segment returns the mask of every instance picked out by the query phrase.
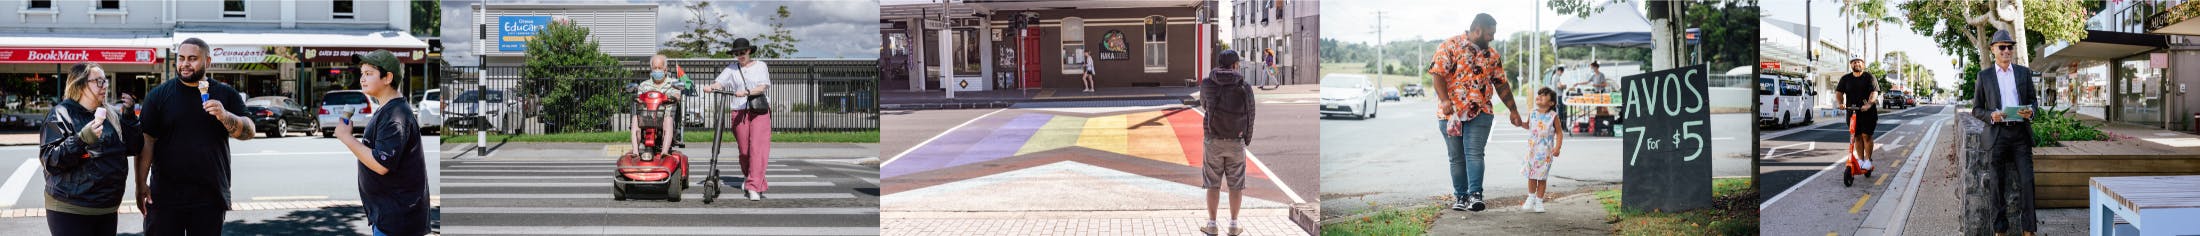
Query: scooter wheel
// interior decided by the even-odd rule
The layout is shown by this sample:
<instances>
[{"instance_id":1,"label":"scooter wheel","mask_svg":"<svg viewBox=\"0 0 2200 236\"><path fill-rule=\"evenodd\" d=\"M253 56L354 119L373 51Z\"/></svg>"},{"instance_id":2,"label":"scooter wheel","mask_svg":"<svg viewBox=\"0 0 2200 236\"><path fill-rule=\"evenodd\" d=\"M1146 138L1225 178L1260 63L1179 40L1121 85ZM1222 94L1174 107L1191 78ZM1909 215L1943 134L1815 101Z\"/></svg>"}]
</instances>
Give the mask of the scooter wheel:
<instances>
[{"instance_id":1,"label":"scooter wheel","mask_svg":"<svg viewBox=\"0 0 2200 236\"><path fill-rule=\"evenodd\" d=\"M1853 186L1854 175L1844 174L1843 181L1844 187Z\"/></svg>"},{"instance_id":2,"label":"scooter wheel","mask_svg":"<svg viewBox=\"0 0 2200 236\"><path fill-rule=\"evenodd\" d=\"M679 182L684 182L687 178L683 176L678 178L677 182L668 183L666 187L667 200L670 202L679 202L683 199L681 195L684 184L680 184Z\"/></svg>"},{"instance_id":3,"label":"scooter wheel","mask_svg":"<svg viewBox=\"0 0 2200 236\"><path fill-rule=\"evenodd\" d=\"M615 201L625 201L628 199L625 195L622 189L616 186L614 186L613 196Z\"/></svg>"}]
</instances>

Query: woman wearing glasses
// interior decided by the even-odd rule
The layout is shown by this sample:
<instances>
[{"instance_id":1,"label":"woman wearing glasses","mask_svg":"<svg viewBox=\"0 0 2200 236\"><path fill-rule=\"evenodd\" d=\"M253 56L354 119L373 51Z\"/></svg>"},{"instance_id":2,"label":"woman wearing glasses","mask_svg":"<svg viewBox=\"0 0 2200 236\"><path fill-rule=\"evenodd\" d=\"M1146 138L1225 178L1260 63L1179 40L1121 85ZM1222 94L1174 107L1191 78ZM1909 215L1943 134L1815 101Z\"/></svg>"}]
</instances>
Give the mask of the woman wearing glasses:
<instances>
[{"instance_id":1,"label":"woman wearing glasses","mask_svg":"<svg viewBox=\"0 0 2200 236\"><path fill-rule=\"evenodd\" d=\"M108 82L103 70L98 64L86 62L73 66L65 88L63 100L54 106L49 118L51 122L41 127L40 161L43 165L46 180L45 203L48 231L54 235L114 235L116 231L118 207L127 186L125 182L131 169L129 156L135 156L142 143L134 119L119 107L108 107L105 99L109 93Z\"/></svg>"}]
</instances>

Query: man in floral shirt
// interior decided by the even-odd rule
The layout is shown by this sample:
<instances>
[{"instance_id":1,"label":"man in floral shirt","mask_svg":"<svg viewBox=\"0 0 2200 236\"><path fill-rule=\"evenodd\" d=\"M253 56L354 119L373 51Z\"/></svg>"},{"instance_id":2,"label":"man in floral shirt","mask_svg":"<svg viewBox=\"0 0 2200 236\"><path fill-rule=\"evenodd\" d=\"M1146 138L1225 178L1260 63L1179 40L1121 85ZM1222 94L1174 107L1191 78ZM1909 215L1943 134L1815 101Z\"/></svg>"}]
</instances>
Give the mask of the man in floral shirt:
<instances>
[{"instance_id":1,"label":"man in floral shirt","mask_svg":"<svg viewBox=\"0 0 2200 236\"><path fill-rule=\"evenodd\" d=\"M1493 94L1506 105L1511 123L1517 127L1524 126L1515 107L1509 81L1505 77L1499 54L1488 48L1494 34L1495 21L1489 14L1478 14L1473 21L1471 28L1464 34L1452 37L1439 45L1431 60L1432 64L1427 72L1436 80L1436 93L1441 111L1438 115L1450 159L1455 199L1452 209L1463 211L1480 211L1486 208L1482 197L1483 163L1492 122L1490 98Z\"/></svg>"}]
</instances>

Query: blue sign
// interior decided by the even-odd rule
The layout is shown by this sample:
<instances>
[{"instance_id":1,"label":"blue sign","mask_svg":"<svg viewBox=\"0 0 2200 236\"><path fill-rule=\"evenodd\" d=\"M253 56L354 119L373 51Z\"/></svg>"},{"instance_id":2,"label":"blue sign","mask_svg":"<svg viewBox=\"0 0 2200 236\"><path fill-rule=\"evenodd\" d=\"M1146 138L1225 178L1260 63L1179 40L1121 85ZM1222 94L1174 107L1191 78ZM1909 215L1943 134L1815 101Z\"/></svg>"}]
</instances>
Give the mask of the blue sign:
<instances>
[{"instance_id":1,"label":"blue sign","mask_svg":"<svg viewBox=\"0 0 2200 236\"><path fill-rule=\"evenodd\" d=\"M531 39L551 22L551 16L498 16L498 51L508 52L525 51L527 41Z\"/></svg>"}]
</instances>

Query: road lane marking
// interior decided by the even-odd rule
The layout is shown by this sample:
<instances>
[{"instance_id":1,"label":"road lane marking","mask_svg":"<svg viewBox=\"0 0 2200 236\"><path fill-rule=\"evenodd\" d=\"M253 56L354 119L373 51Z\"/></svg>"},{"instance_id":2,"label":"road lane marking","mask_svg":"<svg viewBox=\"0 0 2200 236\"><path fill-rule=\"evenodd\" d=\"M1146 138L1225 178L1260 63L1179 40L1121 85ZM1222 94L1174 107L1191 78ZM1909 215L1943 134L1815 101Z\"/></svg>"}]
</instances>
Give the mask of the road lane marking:
<instances>
[{"instance_id":1,"label":"road lane marking","mask_svg":"<svg viewBox=\"0 0 2200 236\"><path fill-rule=\"evenodd\" d=\"M441 183L441 187L543 187L603 187L612 184L588 182L589 183ZM794 182L774 181L767 184L771 186L800 187L826 187L835 186L835 184L828 182Z\"/></svg>"},{"instance_id":2,"label":"road lane marking","mask_svg":"<svg viewBox=\"0 0 2200 236\"><path fill-rule=\"evenodd\" d=\"M1834 161L1826 167L1795 184L1791 185L1786 189L1777 194L1772 198L1760 203L1760 209L1765 209L1782 199L1790 193L1804 185L1814 180L1819 176L1824 175L1831 172L1841 166L1847 161L1843 161ZM1874 138L1874 143L1881 143L1878 140L1887 138L1883 135ZM1899 129L1905 125L1896 125L1891 129ZM1846 174L1845 172L1840 174Z\"/></svg>"},{"instance_id":3,"label":"road lane marking","mask_svg":"<svg viewBox=\"0 0 2200 236\"><path fill-rule=\"evenodd\" d=\"M535 180L540 179L544 180L553 179L610 179L613 177L607 176L441 176L440 178L444 180ZM818 176L812 175L791 174L787 175L767 175L766 178L814 178ZM690 175L691 178L700 178L707 177L707 175Z\"/></svg>"},{"instance_id":4,"label":"road lane marking","mask_svg":"<svg viewBox=\"0 0 2200 236\"><path fill-rule=\"evenodd\" d=\"M593 170L457 170L447 169L439 171L446 174L451 173L473 172L490 173L602 173L607 174L616 172L608 168ZM800 171L796 169L767 169L767 172L785 172Z\"/></svg>"},{"instance_id":5,"label":"road lane marking","mask_svg":"<svg viewBox=\"0 0 2200 236\"><path fill-rule=\"evenodd\" d=\"M26 188L34 173L38 172L37 167L41 165L37 158L27 158L22 165L19 166L11 177L7 178L5 184L0 184L0 208L5 208L14 206L22 195Z\"/></svg>"},{"instance_id":6,"label":"road lane marking","mask_svg":"<svg viewBox=\"0 0 2200 236\"><path fill-rule=\"evenodd\" d=\"M1802 142L1798 143L1785 145L1768 149L1762 156L1764 158L1771 158L1780 156L1775 154L1779 149L1784 148L1791 147L1799 145L1805 145L1806 147L1789 153L1789 154L1800 153L1815 150L1815 144L1818 142Z\"/></svg>"},{"instance_id":7,"label":"road lane marking","mask_svg":"<svg viewBox=\"0 0 2200 236\"><path fill-rule=\"evenodd\" d=\"M1267 165L1250 151L1250 147L1242 150L1242 152L1248 160L1262 170L1263 173L1276 185L1295 203L1306 203L1306 201L1296 192L1280 178L1275 173L1276 171ZM1203 117L1207 115L1203 109L1192 109Z\"/></svg>"},{"instance_id":8,"label":"road lane marking","mask_svg":"<svg viewBox=\"0 0 2200 236\"><path fill-rule=\"evenodd\" d=\"M948 129L944 130L938 134L906 149L890 158L883 161L880 165L882 168L900 159L904 156L922 147L927 145L937 139L964 127L976 121L1007 109L1003 108L969 119L962 123Z\"/></svg>"},{"instance_id":9,"label":"road lane marking","mask_svg":"<svg viewBox=\"0 0 2200 236\"><path fill-rule=\"evenodd\" d=\"M590 194L443 194L443 199L602 199L611 197L609 192ZM841 199L856 198L855 194L847 193L774 193L766 192L763 196L767 199ZM682 194L683 199L702 199L702 194Z\"/></svg>"},{"instance_id":10,"label":"road lane marking","mask_svg":"<svg viewBox=\"0 0 2200 236\"><path fill-rule=\"evenodd\" d=\"M232 153L231 156L268 156L291 155L337 155L339 154L348 155L353 153L347 152L260 152L256 153Z\"/></svg>"},{"instance_id":11,"label":"road lane marking","mask_svg":"<svg viewBox=\"0 0 2200 236\"><path fill-rule=\"evenodd\" d=\"M1871 194L1867 193L1863 195L1853 204L1851 209L1849 209L1848 213L1853 214L1858 213L1863 205L1870 200Z\"/></svg>"},{"instance_id":12,"label":"road lane marking","mask_svg":"<svg viewBox=\"0 0 2200 236\"><path fill-rule=\"evenodd\" d=\"M441 213L484 214L638 214L661 215L834 215L875 214L879 213L879 208L671 208L649 207L625 208L586 208L564 207L445 207Z\"/></svg>"},{"instance_id":13,"label":"road lane marking","mask_svg":"<svg viewBox=\"0 0 2200 236\"><path fill-rule=\"evenodd\" d=\"M442 233L449 235L501 234L536 235L596 235L620 233L641 232L660 235L719 235L731 232L753 235L875 235L880 233L880 227L690 227L668 226L444 226Z\"/></svg>"}]
</instances>

